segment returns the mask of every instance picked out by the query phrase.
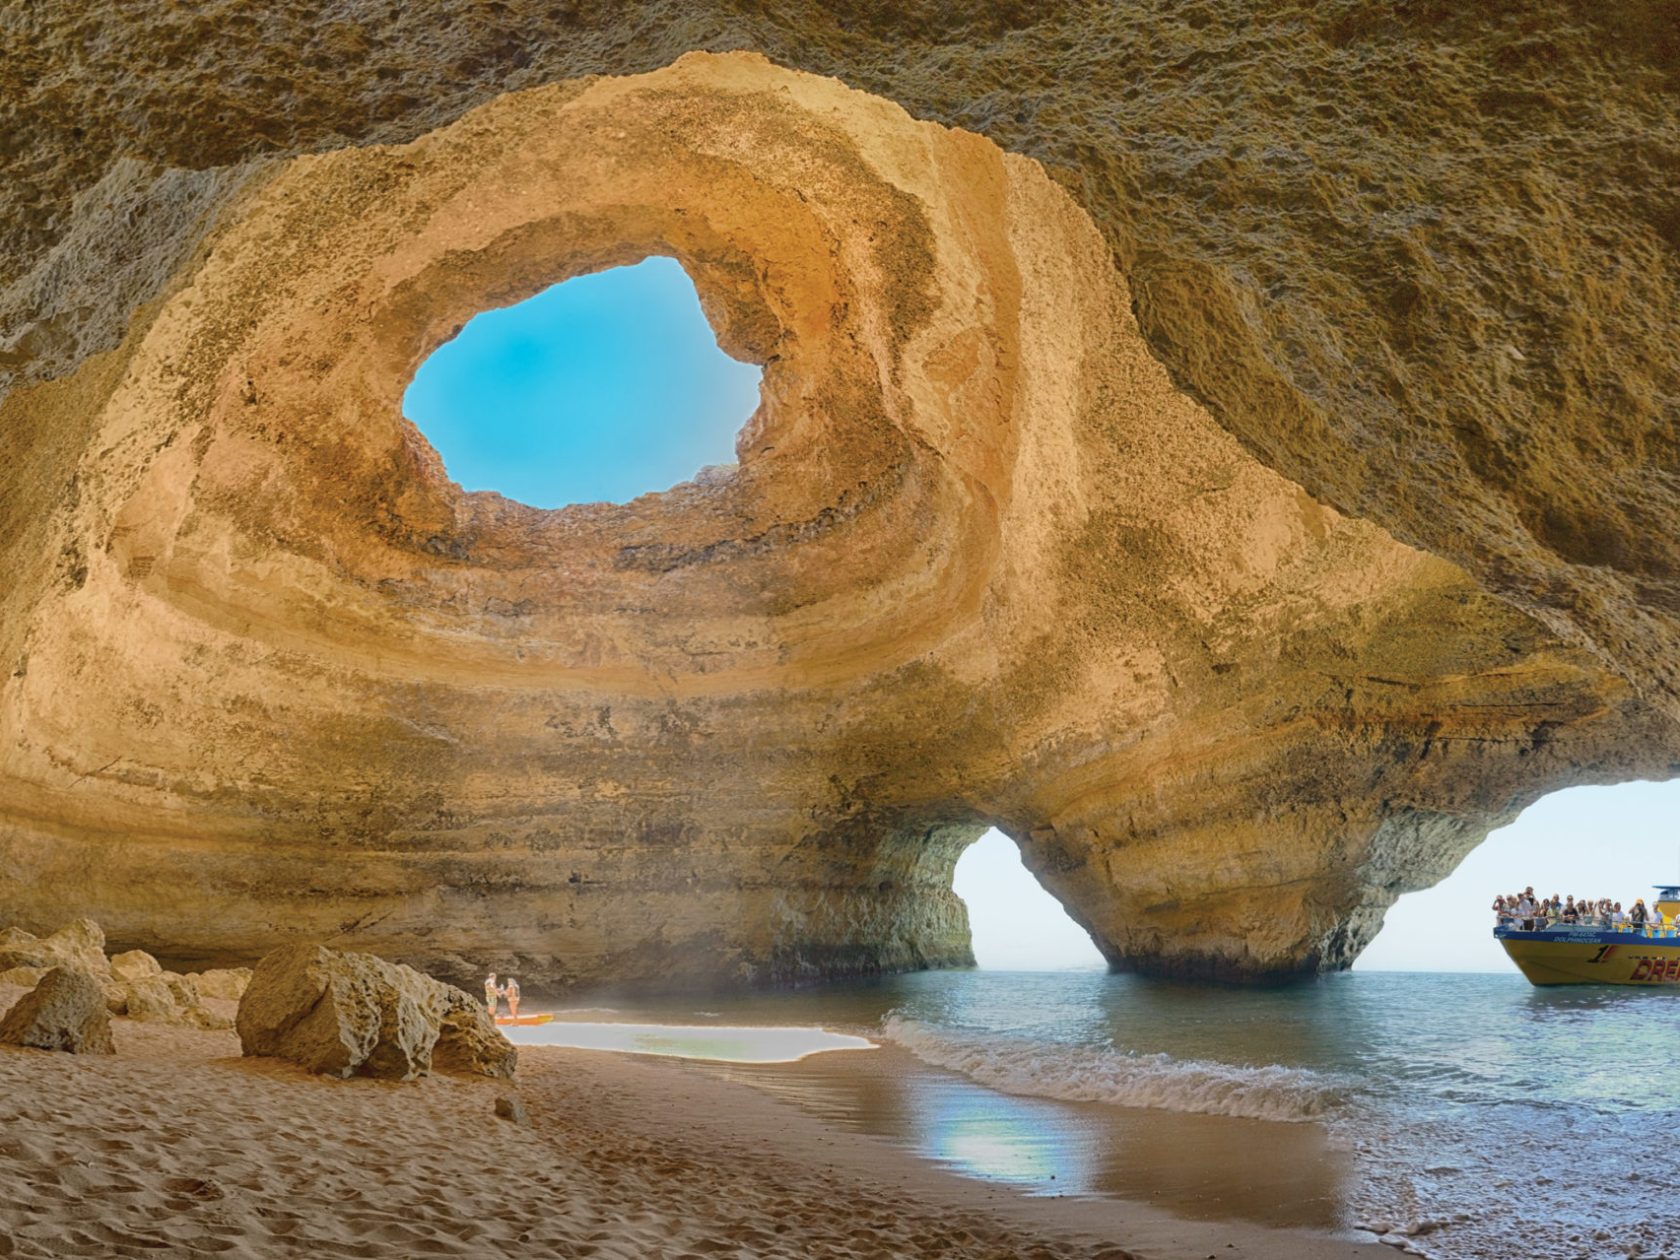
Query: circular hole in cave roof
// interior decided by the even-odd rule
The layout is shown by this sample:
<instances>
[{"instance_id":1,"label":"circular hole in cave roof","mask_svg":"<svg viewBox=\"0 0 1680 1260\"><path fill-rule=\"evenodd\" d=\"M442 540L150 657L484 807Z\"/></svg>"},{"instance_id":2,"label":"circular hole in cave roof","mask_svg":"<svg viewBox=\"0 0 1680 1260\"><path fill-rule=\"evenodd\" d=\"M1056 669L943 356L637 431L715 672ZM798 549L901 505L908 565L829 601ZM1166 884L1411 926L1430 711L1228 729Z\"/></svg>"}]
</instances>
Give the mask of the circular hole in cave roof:
<instances>
[{"instance_id":1,"label":"circular hole in cave roof","mask_svg":"<svg viewBox=\"0 0 1680 1260\"><path fill-rule=\"evenodd\" d=\"M733 464L735 436L757 405L761 368L732 359L720 349L688 275L674 259L653 256L640 263L569 279L513 306L479 314L421 365L403 398L404 413L437 450L449 475L467 491L490 490L539 509L597 502L621 503L692 479L704 466Z\"/></svg>"}]
</instances>

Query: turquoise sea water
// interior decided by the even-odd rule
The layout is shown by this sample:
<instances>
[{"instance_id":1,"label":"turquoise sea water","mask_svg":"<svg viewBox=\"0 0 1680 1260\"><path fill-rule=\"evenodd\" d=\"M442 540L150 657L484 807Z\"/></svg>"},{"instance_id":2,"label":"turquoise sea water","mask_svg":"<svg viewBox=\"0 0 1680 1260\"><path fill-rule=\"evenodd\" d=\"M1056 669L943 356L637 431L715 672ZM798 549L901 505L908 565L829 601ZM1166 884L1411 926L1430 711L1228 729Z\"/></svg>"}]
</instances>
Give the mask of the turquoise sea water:
<instances>
[{"instance_id":1,"label":"turquoise sea water","mask_svg":"<svg viewBox=\"0 0 1680 1260\"><path fill-rule=\"evenodd\" d=\"M1357 972L1277 990L1212 989L1098 973L926 972L836 988L637 1010L638 1016L782 1024L808 1022L865 1034L908 1052L916 1079L871 1084L877 1095L890 1084L890 1103L847 1097L837 1071L811 1067L760 1078L813 1099L968 1173L1018 1183L1030 1191L1145 1197L1190 1212L1368 1231L1439 1258L1680 1256L1680 993L1612 988L1534 989L1518 976Z\"/></svg>"}]
</instances>

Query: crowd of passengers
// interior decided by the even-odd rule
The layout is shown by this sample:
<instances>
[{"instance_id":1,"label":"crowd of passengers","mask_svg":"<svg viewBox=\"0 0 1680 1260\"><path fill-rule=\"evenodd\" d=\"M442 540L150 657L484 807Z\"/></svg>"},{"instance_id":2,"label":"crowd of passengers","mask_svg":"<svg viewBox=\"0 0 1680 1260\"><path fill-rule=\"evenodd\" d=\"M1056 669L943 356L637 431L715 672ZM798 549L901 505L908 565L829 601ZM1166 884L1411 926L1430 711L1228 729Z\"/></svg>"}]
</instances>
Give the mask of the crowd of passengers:
<instances>
[{"instance_id":1,"label":"crowd of passengers","mask_svg":"<svg viewBox=\"0 0 1680 1260\"><path fill-rule=\"evenodd\" d=\"M1643 898L1637 899L1630 910L1624 910L1621 902L1603 898L1593 901L1586 898L1561 898L1555 894L1549 899L1538 899L1531 885L1521 894L1496 896L1492 905L1498 927L1516 927L1526 931L1543 930L1553 924L1593 926L1597 928L1654 935L1667 935L1680 930L1680 913L1670 923L1659 908L1647 909Z\"/></svg>"}]
</instances>

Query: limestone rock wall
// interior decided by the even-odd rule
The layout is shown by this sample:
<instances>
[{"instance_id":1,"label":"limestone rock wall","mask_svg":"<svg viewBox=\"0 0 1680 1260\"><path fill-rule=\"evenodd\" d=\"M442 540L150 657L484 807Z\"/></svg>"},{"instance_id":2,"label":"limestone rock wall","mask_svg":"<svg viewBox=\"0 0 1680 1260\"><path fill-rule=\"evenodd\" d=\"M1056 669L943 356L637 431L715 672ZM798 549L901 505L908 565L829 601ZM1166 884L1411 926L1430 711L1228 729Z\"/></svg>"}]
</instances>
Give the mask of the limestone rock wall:
<instances>
[{"instance_id":1,"label":"limestone rock wall","mask_svg":"<svg viewBox=\"0 0 1680 1260\"><path fill-rule=\"evenodd\" d=\"M830 75L1044 162L1093 216L1128 273L1146 340L1178 381L1263 460L1317 497L1465 567L1479 582L1597 655L1674 715L1680 711L1680 518L1673 484L1680 471L1680 375L1671 335L1680 298L1680 27L1670 0L1595 5L1566 0L1492 0L1474 5L1348 0L1309 5L1153 0L1133 4L702 0L432 0L398 7L348 2L324 19L316 6L235 0L214 7L20 6L0 16L7 54L0 89L0 376L54 373L115 342L135 306L158 293L256 157L412 138L505 91L588 74L648 72L693 49L763 51L782 64Z\"/></svg>"},{"instance_id":2,"label":"limestone rock wall","mask_svg":"<svg viewBox=\"0 0 1680 1260\"><path fill-rule=\"evenodd\" d=\"M755 11L493 7L458 23L438 4L375 25L218 10L214 42L190 15L9 17L19 67L2 95L16 176L0 195L0 364L15 386L1 409L0 558L16 578L0 595L0 696L0 917L38 926L92 913L118 943L199 961L245 961L298 934L333 938L461 976L487 962L559 983L785 979L966 960L966 922L948 880L962 845L996 821L1119 966L1262 977L1346 964L1398 892L1439 878L1492 826L1557 785L1677 772L1667 583L1674 355L1661 314L1675 274L1659 223L1632 213L1662 163L1632 164L1619 196L1586 204L1579 178L1604 145L1552 155L1564 117L1521 91L1467 114L1461 94L1538 73L1590 137L1673 136L1666 44L1617 42L1598 18L1528 7L1502 25L1351 9L1232 22L1226 10L1038 6L944 23L943 7ZM626 505L543 512L456 489L398 410L412 368L474 311L652 251L683 260L727 349L766 364L763 405L742 435L736 476ZM1045 168L869 96L747 56L671 58L687 47L759 45L1045 159ZM1528 528L1566 498L1651 522L1613 558L1566 554L1593 524ZM1531 302L1523 345L1495 343L1495 299ZM1587 282L1608 258L1641 260L1636 279ZM654 70L628 79L572 79L593 69ZM1528 452L1494 476L1494 448Z\"/></svg>"}]
</instances>

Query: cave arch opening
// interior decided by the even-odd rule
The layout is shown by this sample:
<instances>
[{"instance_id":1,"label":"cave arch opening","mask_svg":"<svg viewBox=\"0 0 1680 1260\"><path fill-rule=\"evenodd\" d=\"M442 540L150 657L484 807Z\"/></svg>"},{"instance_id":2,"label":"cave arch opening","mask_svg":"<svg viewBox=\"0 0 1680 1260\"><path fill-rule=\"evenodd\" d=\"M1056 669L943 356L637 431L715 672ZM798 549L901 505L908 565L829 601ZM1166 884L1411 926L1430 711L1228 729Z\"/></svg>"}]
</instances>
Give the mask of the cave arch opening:
<instances>
[{"instance_id":1,"label":"cave arch opening","mask_svg":"<svg viewBox=\"0 0 1680 1260\"><path fill-rule=\"evenodd\" d=\"M1496 894L1519 891L1532 883L1539 896L1609 897L1630 907L1637 896L1650 902L1653 885L1680 877L1680 780L1640 781L1570 787L1546 795L1472 849L1449 876L1428 888L1403 895L1386 914L1383 926L1354 964L1356 970L1479 972L1517 973L1492 934L1491 902Z\"/></svg>"},{"instance_id":2,"label":"cave arch opening","mask_svg":"<svg viewBox=\"0 0 1680 1260\"><path fill-rule=\"evenodd\" d=\"M981 969L1007 971L1050 971L1103 968L1107 964L1087 933L1026 867L1015 842L994 827L965 849L955 865L953 889L966 905L976 963Z\"/></svg>"},{"instance_id":3,"label":"cave arch opening","mask_svg":"<svg viewBox=\"0 0 1680 1260\"><path fill-rule=\"evenodd\" d=\"M437 452L449 476L468 491L493 491L528 506L549 509L584 503L625 503L709 473L723 476L735 466L735 438L757 407L762 370L722 351L690 275L676 259L657 256L562 281L523 301L476 315L421 363L403 397L403 412Z\"/></svg>"}]
</instances>

